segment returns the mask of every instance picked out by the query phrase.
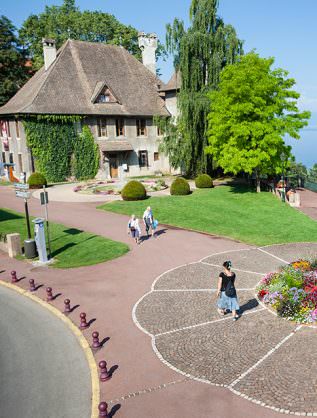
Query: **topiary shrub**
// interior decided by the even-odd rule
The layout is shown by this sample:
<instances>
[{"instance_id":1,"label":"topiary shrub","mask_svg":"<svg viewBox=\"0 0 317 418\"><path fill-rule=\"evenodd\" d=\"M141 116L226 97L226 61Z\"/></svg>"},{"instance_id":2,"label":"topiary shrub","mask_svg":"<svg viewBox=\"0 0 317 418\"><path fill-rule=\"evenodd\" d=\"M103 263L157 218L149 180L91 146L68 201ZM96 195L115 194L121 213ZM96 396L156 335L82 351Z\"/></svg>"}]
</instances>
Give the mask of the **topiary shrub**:
<instances>
[{"instance_id":1,"label":"topiary shrub","mask_svg":"<svg viewBox=\"0 0 317 418\"><path fill-rule=\"evenodd\" d=\"M28 184L31 189L41 188L44 184L46 187L47 183L46 178L45 179L44 175L38 172L33 172L35 173L31 174L27 181Z\"/></svg>"},{"instance_id":2,"label":"topiary shrub","mask_svg":"<svg viewBox=\"0 0 317 418\"><path fill-rule=\"evenodd\" d=\"M170 188L170 194L173 195L186 195L190 194L190 187L188 181L183 178L179 177L180 178L175 179L172 184Z\"/></svg>"},{"instance_id":3,"label":"topiary shrub","mask_svg":"<svg viewBox=\"0 0 317 418\"><path fill-rule=\"evenodd\" d=\"M201 174L197 176L195 180L195 184L197 188L212 188L213 186L213 182L211 177L207 174Z\"/></svg>"},{"instance_id":4,"label":"topiary shrub","mask_svg":"<svg viewBox=\"0 0 317 418\"><path fill-rule=\"evenodd\" d=\"M129 201L144 200L147 196L146 190L143 184L137 181L132 181L128 182L124 187L121 192L122 199L126 201Z\"/></svg>"}]
</instances>

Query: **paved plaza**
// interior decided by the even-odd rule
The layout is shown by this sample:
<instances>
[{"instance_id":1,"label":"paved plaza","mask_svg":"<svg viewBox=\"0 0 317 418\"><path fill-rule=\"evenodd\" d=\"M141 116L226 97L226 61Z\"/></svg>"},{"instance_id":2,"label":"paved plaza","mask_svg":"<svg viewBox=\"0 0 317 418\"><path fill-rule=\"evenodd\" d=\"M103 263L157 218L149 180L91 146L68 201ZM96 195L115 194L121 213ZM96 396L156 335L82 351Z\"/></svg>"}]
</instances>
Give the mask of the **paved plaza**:
<instances>
[{"instance_id":1,"label":"paved plaza","mask_svg":"<svg viewBox=\"0 0 317 418\"><path fill-rule=\"evenodd\" d=\"M197 262L178 267L159 276L154 282L150 292L140 299L134 309L135 322L142 330L151 336L153 348L160 359L169 367L187 377L206 383L225 387L241 397L280 412L317 416L317 367L316 358L317 328L298 325L277 317L260 303L255 296L255 287L263 275L299 258L316 257L317 244L306 243L270 246L262 248L231 251L212 255ZM216 300L217 280L222 264L226 260L231 260L237 276L236 284L242 315L238 322L233 322L231 315L220 317L216 309Z\"/></svg>"},{"instance_id":2,"label":"paved plaza","mask_svg":"<svg viewBox=\"0 0 317 418\"><path fill-rule=\"evenodd\" d=\"M157 239L149 239L139 246L134 246L126 232L128 217L98 210L95 203L49 202L49 214L52 221L131 244L131 251L122 257L97 265L72 269L39 268L21 260L11 259L0 252L0 280L10 281L10 270L16 270L20 281L17 286L27 290L30 277L41 286L35 296L46 299L45 286L52 286L54 295L59 294L50 304L63 312L65 298L70 298L73 310L69 315L70 321L79 326L79 312L86 312L91 325L83 334L91 344L91 333L96 330L106 342L95 354L95 361L106 360L113 373L110 381L100 384L100 398L108 402L112 418L193 418L282 418L279 408L308 413L316 410L316 364L315 360L317 329L303 327L294 333L295 325L279 319L259 305L254 294L254 288L264 273L275 269L286 261L291 261L302 255L317 254L317 243L267 247L259 250L242 243L224 238L160 226L161 233ZM237 275L240 303L245 311L240 320L234 323L231 318L220 318L215 310L215 287L221 263L228 258L232 260ZM23 211L23 202L16 198L10 188L0 187L3 206L18 211ZM29 203L30 214L41 217L43 211L38 199L30 198ZM285 404L296 403L294 407L278 404L282 399ZM276 409L262 407L261 402ZM230 391L225 386L233 385ZM247 399L258 400L257 404ZM136 325L137 320L142 331Z\"/></svg>"}]
</instances>

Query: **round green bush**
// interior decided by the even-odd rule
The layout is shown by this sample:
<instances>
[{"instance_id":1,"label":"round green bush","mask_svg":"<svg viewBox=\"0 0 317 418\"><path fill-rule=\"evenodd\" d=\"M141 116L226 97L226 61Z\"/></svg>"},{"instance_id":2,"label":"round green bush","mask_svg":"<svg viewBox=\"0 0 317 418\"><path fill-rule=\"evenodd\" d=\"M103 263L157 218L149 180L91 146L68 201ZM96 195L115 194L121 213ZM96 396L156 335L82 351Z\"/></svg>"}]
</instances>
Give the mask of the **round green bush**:
<instances>
[{"instance_id":1,"label":"round green bush","mask_svg":"<svg viewBox=\"0 0 317 418\"><path fill-rule=\"evenodd\" d=\"M33 172L35 173L31 174L27 181L31 189L41 188L44 184L46 187L47 183L46 178L42 174L38 172Z\"/></svg>"},{"instance_id":2,"label":"round green bush","mask_svg":"<svg viewBox=\"0 0 317 418\"><path fill-rule=\"evenodd\" d=\"M124 187L121 192L122 199L126 201L130 201L143 200L146 198L147 194L146 195L146 190L143 184L137 181L132 181L128 182Z\"/></svg>"},{"instance_id":3,"label":"round green bush","mask_svg":"<svg viewBox=\"0 0 317 418\"><path fill-rule=\"evenodd\" d=\"M171 185L170 192L171 195L186 195L190 194L190 187L188 181L185 179L180 177L176 179L175 179Z\"/></svg>"},{"instance_id":4,"label":"round green bush","mask_svg":"<svg viewBox=\"0 0 317 418\"><path fill-rule=\"evenodd\" d=\"M213 182L211 177L207 174L201 174L197 176L195 180L195 184L197 188L212 188L213 186Z\"/></svg>"}]
</instances>

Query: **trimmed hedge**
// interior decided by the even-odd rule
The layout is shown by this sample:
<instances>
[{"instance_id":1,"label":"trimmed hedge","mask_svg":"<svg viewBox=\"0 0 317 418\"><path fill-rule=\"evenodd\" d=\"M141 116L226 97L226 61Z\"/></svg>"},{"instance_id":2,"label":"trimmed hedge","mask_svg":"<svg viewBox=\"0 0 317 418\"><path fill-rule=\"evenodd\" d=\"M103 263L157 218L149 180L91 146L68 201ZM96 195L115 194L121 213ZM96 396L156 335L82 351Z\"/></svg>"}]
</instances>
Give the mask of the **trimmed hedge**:
<instances>
[{"instance_id":1,"label":"trimmed hedge","mask_svg":"<svg viewBox=\"0 0 317 418\"><path fill-rule=\"evenodd\" d=\"M27 181L31 189L41 188L44 184L46 187L47 183L46 178L45 179L44 175L38 172L35 172L31 174Z\"/></svg>"},{"instance_id":2,"label":"trimmed hedge","mask_svg":"<svg viewBox=\"0 0 317 418\"><path fill-rule=\"evenodd\" d=\"M197 188L212 188L213 186L213 182L211 177L207 174L201 174L197 176L195 180L195 184Z\"/></svg>"},{"instance_id":3,"label":"trimmed hedge","mask_svg":"<svg viewBox=\"0 0 317 418\"><path fill-rule=\"evenodd\" d=\"M181 196L182 195L186 195L190 194L190 187L188 181L185 179L180 177L176 179L175 179L171 185L170 190L170 194L173 195L177 195Z\"/></svg>"},{"instance_id":4,"label":"trimmed hedge","mask_svg":"<svg viewBox=\"0 0 317 418\"><path fill-rule=\"evenodd\" d=\"M125 185L121 192L122 199L126 201L133 201L142 200L146 199L147 195L146 190L143 184L139 182L138 181L132 180Z\"/></svg>"}]
</instances>

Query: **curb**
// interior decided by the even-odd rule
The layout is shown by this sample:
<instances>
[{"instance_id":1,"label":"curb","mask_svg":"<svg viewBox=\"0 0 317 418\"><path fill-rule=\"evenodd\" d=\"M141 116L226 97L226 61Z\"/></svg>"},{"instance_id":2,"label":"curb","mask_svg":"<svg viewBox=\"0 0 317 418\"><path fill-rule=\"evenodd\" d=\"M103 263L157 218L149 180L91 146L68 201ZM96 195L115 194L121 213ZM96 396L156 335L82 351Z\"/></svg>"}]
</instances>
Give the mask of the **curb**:
<instances>
[{"instance_id":1,"label":"curb","mask_svg":"<svg viewBox=\"0 0 317 418\"><path fill-rule=\"evenodd\" d=\"M91 378L91 387L92 393L91 400L92 404L91 413L91 418L98 418L98 407L100 400L100 392L99 379L98 375L97 366L93 354L88 342L82 333L78 328L71 320L55 307L44 301L38 297L32 294L28 291L10 283L0 280L0 286L2 286L12 290L26 297L39 304L44 308L48 310L56 317L63 322L76 337L79 344L84 352L90 370Z\"/></svg>"}]
</instances>

